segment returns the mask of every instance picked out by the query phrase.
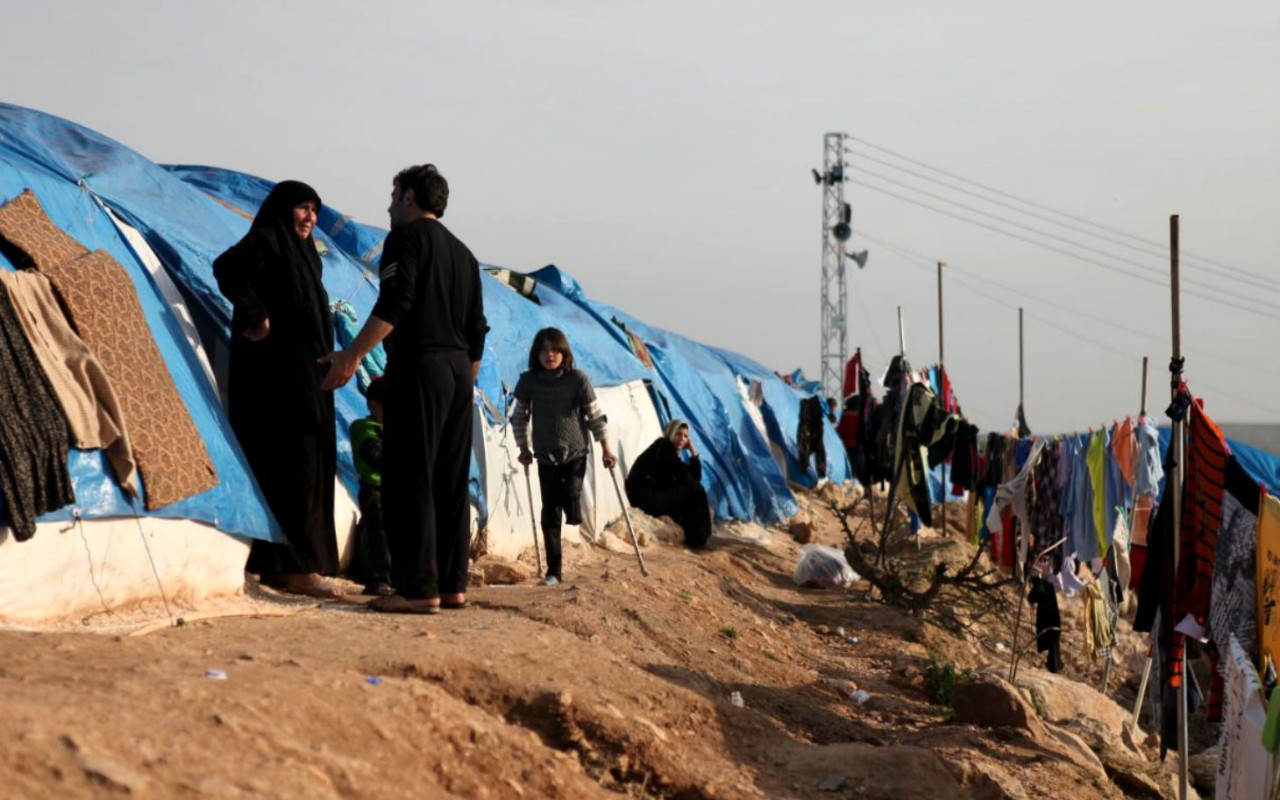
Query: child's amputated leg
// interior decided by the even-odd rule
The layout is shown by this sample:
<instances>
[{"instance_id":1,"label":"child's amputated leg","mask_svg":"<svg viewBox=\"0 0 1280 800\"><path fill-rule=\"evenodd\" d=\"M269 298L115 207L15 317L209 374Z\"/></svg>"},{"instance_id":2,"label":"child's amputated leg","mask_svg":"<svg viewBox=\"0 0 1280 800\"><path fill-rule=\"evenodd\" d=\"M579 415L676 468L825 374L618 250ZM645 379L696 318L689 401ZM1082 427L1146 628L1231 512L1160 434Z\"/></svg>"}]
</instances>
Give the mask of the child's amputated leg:
<instances>
[{"instance_id":1,"label":"child's amputated leg","mask_svg":"<svg viewBox=\"0 0 1280 800\"><path fill-rule=\"evenodd\" d=\"M562 517L570 524L581 524L581 491L586 462L584 457L561 464L538 463L538 474L543 504L540 519L544 537L547 566L544 584L553 585L562 580L562 548L561 535Z\"/></svg>"}]
</instances>

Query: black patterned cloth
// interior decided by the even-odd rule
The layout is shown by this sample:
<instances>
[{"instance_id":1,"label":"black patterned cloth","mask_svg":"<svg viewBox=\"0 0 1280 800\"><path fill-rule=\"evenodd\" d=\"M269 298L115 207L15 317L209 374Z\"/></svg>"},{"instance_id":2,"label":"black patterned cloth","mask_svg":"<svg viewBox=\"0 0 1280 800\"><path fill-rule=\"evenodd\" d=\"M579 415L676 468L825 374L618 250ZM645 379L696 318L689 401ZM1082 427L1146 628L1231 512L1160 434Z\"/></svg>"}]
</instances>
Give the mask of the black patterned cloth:
<instances>
[{"instance_id":1,"label":"black patterned cloth","mask_svg":"<svg viewBox=\"0 0 1280 800\"><path fill-rule=\"evenodd\" d=\"M70 439L68 424L61 406L24 333L7 289L0 283L0 386L4 387L4 400L0 404L0 488L9 522L18 541L26 541L35 534L35 516L73 503L75 499L67 464Z\"/></svg>"},{"instance_id":2,"label":"black patterned cloth","mask_svg":"<svg viewBox=\"0 0 1280 800\"><path fill-rule=\"evenodd\" d=\"M1256 654L1257 628L1256 560L1257 556L1257 519L1260 489L1232 455L1227 462L1222 508L1222 519L1218 534L1209 612L1209 634L1220 653L1230 653L1230 639L1233 634L1252 658Z\"/></svg>"},{"instance_id":3,"label":"black patterned cloth","mask_svg":"<svg viewBox=\"0 0 1280 800\"><path fill-rule=\"evenodd\" d=\"M1063 535L1064 527L1060 509L1061 488L1058 480L1059 464L1058 449L1063 446L1061 441L1054 441L1047 444L1036 465L1033 475L1034 499L1031 512L1031 524L1036 555L1056 543ZM1061 571L1065 553L1072 549L1069 543L1049 550L1048 557L1055 574Z\"/></svg>"}]
</instances>

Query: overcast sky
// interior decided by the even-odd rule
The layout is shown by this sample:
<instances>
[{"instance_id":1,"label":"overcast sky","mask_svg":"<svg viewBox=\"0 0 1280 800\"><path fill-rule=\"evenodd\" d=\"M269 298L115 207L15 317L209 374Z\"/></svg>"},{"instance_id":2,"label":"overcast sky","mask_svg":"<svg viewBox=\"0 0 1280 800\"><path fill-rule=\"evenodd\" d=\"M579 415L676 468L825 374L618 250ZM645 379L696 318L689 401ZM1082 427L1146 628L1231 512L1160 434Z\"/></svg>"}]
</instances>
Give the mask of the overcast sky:
<instances>
[{"instance_id":1,"label":"overcast sky","mask_svg":"<svg viewBox=\"0 0 1280 800\"><path fill-rule=\"evenodd\" d=\"M1142 355L1152 356L1149 411L1167 404L1170 333L1167 245L1169 214L1181 214L1185 288L1219 300L1183 294L1183 337L1188 379L1219 421L1280 421L1280 2L877 3L841 1L796 3L408 2L213 3L65 2L7 4L0 33L0 100L55 113L110 135L156 161L215 165L314 184L327 203L364 221L384 226L389 179L403 165L434 161L452 183L447 222L484 261L526 271L552 262L576 276L590 294L662 327L742 352L778 370L818 372L821 196L808 171L821 165L823 133L840 130L871 144L850 142L855 248L871 251L867 268L849 272L849 338L878 372L897 348L896 307L905 307L907 356L919 367L938 358L935 262L945 260L947 364L968 415L984 429L1008 425L1018 402L1017 309L1026 307L1026 403L1030 426L1041 432L1080 429L1138 411ZM1097 232L1082 219L1105 224L1107 241L1054 223ZM1008 193L996 196L961 178Z\"/></svg>"}]
</instances>

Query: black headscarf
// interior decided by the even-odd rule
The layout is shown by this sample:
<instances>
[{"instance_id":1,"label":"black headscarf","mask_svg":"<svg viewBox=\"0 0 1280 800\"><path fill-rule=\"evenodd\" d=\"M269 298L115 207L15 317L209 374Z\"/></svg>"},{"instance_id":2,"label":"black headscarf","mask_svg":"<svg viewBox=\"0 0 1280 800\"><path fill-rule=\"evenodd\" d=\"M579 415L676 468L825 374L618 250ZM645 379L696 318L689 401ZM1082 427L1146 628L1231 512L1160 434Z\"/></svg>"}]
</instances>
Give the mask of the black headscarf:
<instances>
[{"instance_id":1,"label":"black headscarf","mask_svg":"<svg viewBox=\"0 0 1280 800\"><path fill-rule=\"evenodd\" d=\"M318 210L322 203L318 193L310 186L299 181L288 180L277 183L263 202L252 224L248 235L265 238L277 256L288 264L287 277L292 304L299 323L299 332L304 344L314 349L313 355L321 355L332 350L332 321L327 294L322 283L322 264L312 236L302 239L297 236L293 216L294 209L303 203L314 202Z\"/></svg>"}]
</instances>

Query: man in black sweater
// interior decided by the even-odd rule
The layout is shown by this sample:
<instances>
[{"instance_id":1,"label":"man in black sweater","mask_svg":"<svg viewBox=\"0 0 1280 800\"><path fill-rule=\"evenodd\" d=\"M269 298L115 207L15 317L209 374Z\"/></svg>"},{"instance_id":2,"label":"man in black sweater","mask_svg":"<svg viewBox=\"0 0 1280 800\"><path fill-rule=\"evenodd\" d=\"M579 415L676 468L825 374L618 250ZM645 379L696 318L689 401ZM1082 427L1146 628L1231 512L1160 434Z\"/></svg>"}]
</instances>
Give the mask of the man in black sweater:
<instances>
[{"instance_id":1,"label":"man in black sweater","mask_svg":"<svg viewBox=\"0 0 1280 800\"><path fill-rule=\"evenodd\" d=\"M382 488L384 517L396 594L369 603L373 610L404 613L433 613L439 609L464 607L470 540L467 486L472 435L472 396L487 331L478 263L468 248L438 221L447 206L448 184L432 164L403 169L394 179L389 215L392 229L385 242L380 267L380 294L371 316L350 346L323 359L331 365L323 386L330 390L346 384L365 355L384 339L387 356Z\"/></svg>"}]
</instances>

